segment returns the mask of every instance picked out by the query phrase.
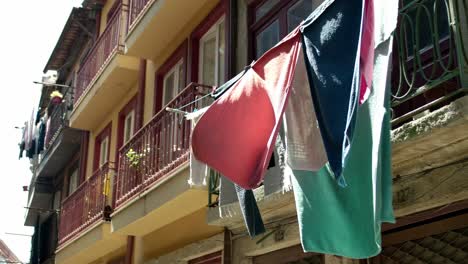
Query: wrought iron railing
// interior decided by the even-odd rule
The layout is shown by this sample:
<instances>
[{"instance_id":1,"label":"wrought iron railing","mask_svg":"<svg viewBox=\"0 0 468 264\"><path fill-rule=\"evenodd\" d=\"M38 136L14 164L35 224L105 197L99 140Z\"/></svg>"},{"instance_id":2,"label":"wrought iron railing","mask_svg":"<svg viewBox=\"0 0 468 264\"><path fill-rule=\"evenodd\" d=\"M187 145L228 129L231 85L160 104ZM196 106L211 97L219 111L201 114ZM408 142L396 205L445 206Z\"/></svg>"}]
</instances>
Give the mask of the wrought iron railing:
<instances>
[{"instance_id":1,"label":"wrought iron railing","mask_svg":"<svg viewBox=\"0 0 468 264\"><path fill-rule=\"evenodd\" d=\"M453 1L447 0L417 0L409 1L400 0L400 6L397 31L395 33L394 58L392 80L392 92L393 124L403 123L415 115L444 102L462 92L459 76L461 71L460 65L466 65L468 61L464 48L461 53L457 51L457 45L463 45L461 37L457 18L460 13L458 5L453 6Z\"/></svg>"},{"instance_id":2,"label":"wrought iron railing","mask_svg":"<svg viewBox=\"0 0 468 264\"><path fill-rule=\"evenodd\" d=\"M114 182L114 206L118 207L139 193L146 190L150 187L157 181L187 161L189 156L189 142L191 127L191 123L182 115L166 111L164 109L155 115L151 121L137 132L128 143L125 144L119 151L119 168L117 176ZM176 96L166 107L179 108L192 102L207 92L212 87L191 83ZM183 110L189 112L209 104L210 100L204 99L195 104L191 104L183 108Z\"/></svg>"},{"instance_id":3,"label":"wrought iron railing","mask_svg":"<svg viewBox=\"0 0 468 264\"><path fill-rule=\"evenodd\" d=\"M79 234L88 227L95 223L99 220L107 218L110 210L109 202L111 193L110 188L111 181L115 170L113 164L107 163L93 173L91 177L84 182L71 194L63 201L60 214L60 220L58 236L59 241L59 245L64 245L63 244Z\"/></svg>"},{"instance_id":4,"label":"wrought iron railing","mask_svg":"<svg viewBox=\"0 0 468 264\"><path fill-rule=\"evenodd\" d=\"M137 19L143 14L143 10L153 2L156 0L130 0L129 5L129 15L128 28L130 31L133 27Z\"/></svg>"},{"instance_id":5,"label":"wrought iron railing","mask_svg":"<svg viewBox=\"0 0 468 264\"><path fill-rule=\"evenodd\" d=\"M76 84L74 98L75 105L80 99L84 95L103 68L109 63L110 59L112 59L114 54L118 52L123 52L124 45L123 44L123 38L126 33L126 26L125 26L127 10L125 5L120 4L113 15L109 20L106 28L96 41L92 48L86 56L82 65L77 74Z\"/></svg>"},{"instance_id":6,"label":"wrought iron railing","mask_svg":"<svg viewBox=\"0 0 468 264\"><path fill-rule=\"evenodd\" d=\"M49 149L64 127L68 125L68 107L67 103L63 102L61 104L50 106L53 107L52 114L48 118L45 139L45 143L44 145L45 149Z\"/></svg>"}]
</instances>

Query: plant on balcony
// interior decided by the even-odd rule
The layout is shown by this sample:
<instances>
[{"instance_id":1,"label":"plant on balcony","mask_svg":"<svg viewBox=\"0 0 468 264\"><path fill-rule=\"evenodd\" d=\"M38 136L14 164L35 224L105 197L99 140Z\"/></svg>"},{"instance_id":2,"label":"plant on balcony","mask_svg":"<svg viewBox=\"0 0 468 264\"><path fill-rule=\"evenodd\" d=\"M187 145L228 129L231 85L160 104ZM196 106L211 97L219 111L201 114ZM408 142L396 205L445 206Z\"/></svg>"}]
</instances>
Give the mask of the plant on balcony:
<instances>
[{"instance_id":1,"label":"plant on balcony","mask_svg":"<svg viewBox=\"0 0 468 264\"><path fill-rule=\"evenodd\" d=\"M61 103L62 103L63 95L57 90L53 91L50 95L51 103L57 105Z\"/></svg>"},{"instance_id":2,"label":"plant on balcony","mask_svg":"<svg viewBox=\"0 0 468 264\"><path fill-rule=\"evenodd\" d=\"M129 149L127 153L126 152L126 156L129 162L130 167L135 168L139 165L141 160L145 155L145 153L139 153L133 150L134 149Z\"/></svg>"}]
</instances>

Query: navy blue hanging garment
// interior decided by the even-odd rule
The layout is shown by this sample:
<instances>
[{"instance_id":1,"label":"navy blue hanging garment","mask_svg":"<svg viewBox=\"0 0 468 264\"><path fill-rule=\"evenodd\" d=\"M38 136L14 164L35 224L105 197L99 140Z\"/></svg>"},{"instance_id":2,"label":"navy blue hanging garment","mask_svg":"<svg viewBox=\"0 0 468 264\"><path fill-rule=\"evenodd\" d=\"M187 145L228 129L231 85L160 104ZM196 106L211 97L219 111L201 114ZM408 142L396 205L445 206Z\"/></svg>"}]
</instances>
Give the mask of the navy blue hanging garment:
<instances>
[{"instance_id":1,"label":"navy blue hanging garment","mask_svg":"<svg viewBox=\"0 0 468 264\"><path fill-rule=\"evenodd\" d=\"M307 72L309 80L312 97L317 118L330 166L340 186L347 186L342 173L353 135L359 96L359 68L361 27L363 12L363 0L326 0L305 20L301 28Z\"/></svg>"}]
</instances>

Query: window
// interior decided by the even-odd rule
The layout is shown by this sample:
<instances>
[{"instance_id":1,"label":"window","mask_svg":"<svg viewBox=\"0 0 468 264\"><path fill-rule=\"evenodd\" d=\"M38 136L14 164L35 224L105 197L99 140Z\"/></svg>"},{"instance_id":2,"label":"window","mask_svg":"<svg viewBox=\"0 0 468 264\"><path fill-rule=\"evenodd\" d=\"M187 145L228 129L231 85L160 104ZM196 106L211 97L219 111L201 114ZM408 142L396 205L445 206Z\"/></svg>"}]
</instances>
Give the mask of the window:
<instances>
[{"instance_id":1,"label":"window","mask_svg":"<svg viewBox=\"0 0 468 264\"><path fill-rule=\"evenodd\" d=\"M68 191L68 195L71 195L77 188L79 184L79 169L78 162L72 166L69 170L69 176Z\"/></svg>"},{"instance_id":2,"label":"window","mask_svg":"<svg viewBox=\"0 0 468 264\"><path fill-rule=\"evenodd\" d=\"M100 143L100 148L99 163L99 167L101 167L106 163L108 162L108 154L109 142L109 138L107 135Z\"/></svg>"},{"instance_id":3,"label":"window","mask_svg":"<svg viewBox=\"0 0 468 264\"><path fill-rule=\"evenodd\" d=\"M188 41L184 41L169 57L159 69L155 72L155 79L154 106L153 113L156 114L162 109L164 105L171 101L186 85L186 67L188 45Z\"/></svg>"},{"instance_id":4,"label":"window","mask_svg":"<svg viewBox=\"0 0 468 264\"><path fill-rule=\"evenodd\" d=\"M124 144L128 142L130 140L134 133L134 120L135 112L136 111L132 110L125 116L124 125L124 131L123 138Z\"/></svg>"},{"instance_id":5,"label":"window","mask_svg":"<svg viewBox=\"0 0 468 264\"><path fill-rule=\"evenodd\" d=\"M94 156L93 167L93 171L95 171L99 169L104 165L108 163L109 159L110 144L111 136L111 129L112 125L111 123L105 127L98 135L95 139Z\"/></svg>"},{"instance_id":6,"label":"window","mask_svg":"<svg viewBox=\"0 0 468 264\"><path fill-rule=\"evenodd\" d=\"M163 82L163 99L164 97L163 104L166 105L181 92L185 85L185 76L183 59L180 59L176 64L176 65L171 68L168 73L165 74Z\"/></svg>"},{"instance_id":7,"label":"window","mask_svg":"<svg viewBox=\"0 0 468 264\"><path fill-rule=\"evenodd\" d=\"M290 1L268 0L255 4L251 7L253 16L252 22L250 26L251 37L253 44L252 59L257 59L264 53L271 48L290 32L300 24L300 22L307 18L312 11L314 7L322 1L314 0L298 0Z\"/></svg>"},{"instance_id":8,"label":"window","mask_svg":"<svg viewBox=\"0 0 468 264\"><path fill-rule=\"evenodd\" d=\"M200 38L199 50L200 57L199 58L199 81L202 83L207 85L218 86L225 82L225 26L224 17L222 17Z\"/></svg>"}]
</instances>

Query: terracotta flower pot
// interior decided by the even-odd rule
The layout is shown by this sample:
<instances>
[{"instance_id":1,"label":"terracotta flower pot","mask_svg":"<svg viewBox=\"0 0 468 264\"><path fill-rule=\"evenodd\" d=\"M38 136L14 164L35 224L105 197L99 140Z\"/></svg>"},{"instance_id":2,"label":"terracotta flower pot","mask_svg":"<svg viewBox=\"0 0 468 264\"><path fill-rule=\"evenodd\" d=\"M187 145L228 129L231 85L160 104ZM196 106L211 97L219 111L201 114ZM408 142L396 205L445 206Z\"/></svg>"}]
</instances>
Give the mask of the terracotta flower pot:
<instances>
[{"instance_id":1,"label":"terracotta flower pot","mask_svg":"<svg viewBox=\"0 0 468 264\"><path fill-rule=\"evenodd\" d=\"M61 103L62 103L62 98L58 96L53 97L51 99L51 103L57 105Z\"/></svg>"}]
</instances>

